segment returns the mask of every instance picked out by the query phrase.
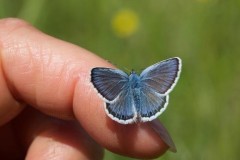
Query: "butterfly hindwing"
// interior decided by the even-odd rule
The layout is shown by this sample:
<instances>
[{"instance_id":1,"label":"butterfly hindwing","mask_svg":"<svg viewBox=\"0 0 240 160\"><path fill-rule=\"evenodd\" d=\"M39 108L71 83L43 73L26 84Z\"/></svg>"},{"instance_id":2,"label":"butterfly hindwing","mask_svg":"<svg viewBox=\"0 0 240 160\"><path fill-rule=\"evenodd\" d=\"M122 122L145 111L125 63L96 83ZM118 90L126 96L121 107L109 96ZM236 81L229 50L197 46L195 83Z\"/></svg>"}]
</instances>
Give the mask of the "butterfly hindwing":
<instances>
[{"instance_id":1,"label":"butterfly hindwing","mask_svg":"<svg viewBox=\"0 0 240 160\"><path fill-rule=\"evenodd\" d=\"M160 62L153 65L145 69L140 75L141 83L146 86L153 89L157 92L163 95L167 95L173 88L176 84L180 74L181 70L181 59L176 57L175 58L171 58Z\"/></svg>"},{"instance_id":2,"label":"butterfly hindwing","mask_svg":"<svg viewBox=\"0 0 240 160\"><path fill-rule=\"evenodd\" d=\"M128 80L128 75L124 72L120 70L107 68L93 68L91 71L91 81L97 90L102 96L102 97L108 101L112 101L116 98L126 85L126 83Z\"/></svg>"},{"instance_id":3,"label":"butterfly hindwing","mask_svg":"<svg viewBox=\"0 0 240 160\"><path fill-rule=\"evenodd\" d=\"M117 98L112 102L108 103L106 103L106 110L109 117L116 121L120 123L125 124L131 123L135 121L137 115L134 104L132 95L128 89L122 91L121 92Z\"/></svg>"},{"instance_id":4,"label":"butterfly hindwing","mask_svg":"<svg viewBox=\"0 0 240 160\"><path fill-rule=\"evenodd\" d=\"M162 113L166 108L168 104L168 102L169 96L167 95L165 96L158 93L151 89L144 87L142 89L141 87L140 98L139 109L138 113L141 118L141 121L145 122L146 121L150 121L154 119Z\"/></svg>"}]
</instances>

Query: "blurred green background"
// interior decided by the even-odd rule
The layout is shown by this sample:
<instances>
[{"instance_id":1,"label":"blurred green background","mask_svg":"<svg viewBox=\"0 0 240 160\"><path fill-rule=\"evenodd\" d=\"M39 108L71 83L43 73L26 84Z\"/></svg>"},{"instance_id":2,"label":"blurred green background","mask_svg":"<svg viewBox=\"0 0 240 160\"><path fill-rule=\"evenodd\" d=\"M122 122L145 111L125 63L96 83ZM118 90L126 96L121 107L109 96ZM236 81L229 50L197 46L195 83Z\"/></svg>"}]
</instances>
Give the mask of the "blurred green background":
<instances>
[{"instance_id":1,"label":"blurred green background","mask_svg":"<svg viewBox=\"0 0 240 160\"><path fill-rule=\"evenodd\" d=\"M129 1L123 0L104 0L100 1L80 0L65 1L61 0L0 0L0 17L18 17L26 20L44 32L51 35L78 45L87 49L110 61L123 70L134 68L138 71L161 60L175 56L181 57L183 61L183 70L179 83L171 94L168 109L159 118L170 132L177 146L178 152L174 153L168 152L159 159L166 160L187 160L191 159L200 160L214 160L225 159L234 160L239 159L240 139L240 63L240 0L133 0ZM120 156L106 150L105 159L127 160L132 158Z\"/></svg>"}]
</instances>

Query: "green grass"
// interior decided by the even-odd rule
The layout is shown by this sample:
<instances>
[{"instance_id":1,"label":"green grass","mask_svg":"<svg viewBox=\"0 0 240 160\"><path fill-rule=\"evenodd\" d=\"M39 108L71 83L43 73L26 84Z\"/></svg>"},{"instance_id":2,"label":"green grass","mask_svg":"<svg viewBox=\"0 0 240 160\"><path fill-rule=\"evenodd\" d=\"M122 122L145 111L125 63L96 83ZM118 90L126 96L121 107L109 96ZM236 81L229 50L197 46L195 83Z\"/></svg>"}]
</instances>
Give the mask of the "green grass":
<instances>
[{"instance_id":1,"label":"green grass","mask_svg":"<svg viewBox=\"0 0 240 160\"><path fill-rule=\"evenodd\" d=\"M160 118L171 134L177 146L178 151L176 154L169 152L159 159L168 160L186 160L190 159L201 160L238 159L240 146L240 83L240 1L236 0L188 0L174 1L164 0L159 1L153 0L139 0L135 1L113 0L92 1L86 0L59 1L59 0L44 1L18 0L0 0L0 17L19 17L25 19L44 32L64 40L74 43L87 49L114 63L122 69L126 68L131 69L133 68L139 71L149 65L164 59L175 56L181 57L183 61L183 69L180 81L170 97L170 103L168 109ZM129 37L123 38L118 38L111 29L111 20L116 11L125 8L131 9L139 16L140 26L136 33ZM119 156L106 151L105 160L116 159L131 159Z\"/></svg>"}]
</instances>

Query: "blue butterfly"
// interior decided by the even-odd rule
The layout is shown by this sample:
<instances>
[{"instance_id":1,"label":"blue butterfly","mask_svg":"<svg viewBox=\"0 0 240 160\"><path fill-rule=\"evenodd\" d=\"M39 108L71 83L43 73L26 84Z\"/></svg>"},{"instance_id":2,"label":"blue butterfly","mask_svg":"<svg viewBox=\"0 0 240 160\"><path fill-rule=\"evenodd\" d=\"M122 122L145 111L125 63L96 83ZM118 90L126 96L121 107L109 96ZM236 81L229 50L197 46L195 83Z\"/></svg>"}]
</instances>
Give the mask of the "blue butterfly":
<instances>
[{"instance_id":1,"label":"blue butterfly","mask_svg":"<svg viewBox=\"0 0 240 160\"><path fill-rule=\"evenodd\" d=\"M117 69L105 68L98 67L91 70L91 81L94 86L103 98L105 102L105 110L108 116L112 119L122 124L127 124L135 122L143 122L150 121L158 117L166 108L168 104L169 96L168 94L170 93L176 84L179 78L181 70L181 58L175 57L157 63L147 68L139 75L132 71L129 75L122 71Z\"/></svg>"}]
</instances>

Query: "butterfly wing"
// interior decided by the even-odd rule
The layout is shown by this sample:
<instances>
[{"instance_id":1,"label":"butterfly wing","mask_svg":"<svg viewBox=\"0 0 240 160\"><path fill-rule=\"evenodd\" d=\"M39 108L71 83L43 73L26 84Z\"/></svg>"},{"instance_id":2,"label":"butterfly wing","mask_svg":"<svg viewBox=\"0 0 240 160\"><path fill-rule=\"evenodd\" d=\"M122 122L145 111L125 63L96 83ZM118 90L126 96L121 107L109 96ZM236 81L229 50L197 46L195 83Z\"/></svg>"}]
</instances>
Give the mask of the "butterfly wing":
<instances>
[{"instance_id":1,"label":"butterfly wing","mask_svg":"<svg viewBox=\"0 0 240 160\"><path fill-rule=\"evenodd\" d=\"M166 108L168 104L169 96L167 95L165 96L160 94L156 92L150 88L143 87L141 90L140 95L140 100L138 113L141 118L142 123L143 122L150 121L158 117Z\"/></svg>"},{"instance_id":2,"label":"butterfly wing","mask_svg":"<svg viewBox=\"0 0 240 160\"><path fill-rule=\"evenodd\" d=\"M163 95L167 95L173 89L177 82L180 75L181 69L181 59L177 57L173 58L171 58L160 62L153 65L147 68L140 74L140 78L143 85L147 86L159 93Z\"/></svg>"},{"instance_id":3,"label":"butterfly wing","mask_svg":"<svg viewBox=\"0 0 240 160\"><path fill-rule=\"evenodd\" d=\"M110 102L114 100L126 86L126 84L128 81L128 75L124 72L120 70L107 68L93 68L91 71L91 81L97 90L102 96L105 100L106 102Z\"/></svg>"},{"instance_id":4,"label":"butterfly wing","mask_svg":"<svg viewBox=\"0 0 240 160\"><path fill-rule=\"evenodd\" d=\"M105 109L108 116L112 119L120 123L125 124L131 123L135 121L137 115L136 114L135 108L134 106L132 94L130 94L130 91L128 85L128 81L129 79L127 74L120 70L105 68L93 68L91 72L91 82L92 82L94 86L102 96L105 99L106 103Z\"/></svg>"},{"instance_id":5,"label":"butterfly wing","mask_svg":"<svg viewBox=\"0 0 240 160\"><path fill-rule=\"evenodd\" d=\"M132 94L131 94L129 89L128 89L121 91L120 95L112 102L108 103L106 103L106 112L110 118L122 124L126 124L133 123L135 120L136 122L137 115L133 100Z\"/></svg>"}]
</instances>

